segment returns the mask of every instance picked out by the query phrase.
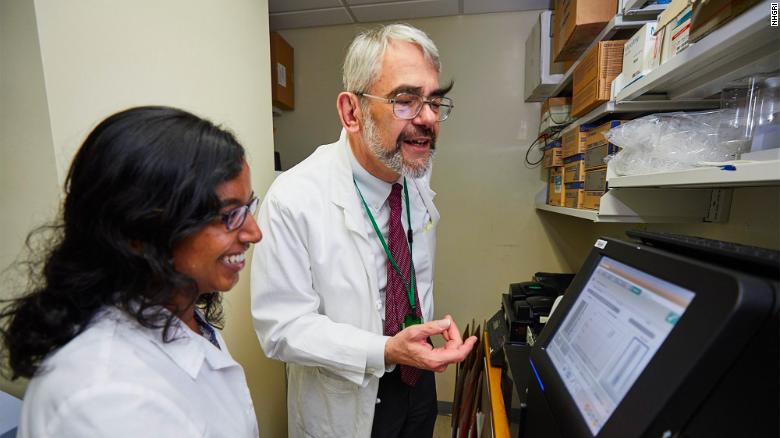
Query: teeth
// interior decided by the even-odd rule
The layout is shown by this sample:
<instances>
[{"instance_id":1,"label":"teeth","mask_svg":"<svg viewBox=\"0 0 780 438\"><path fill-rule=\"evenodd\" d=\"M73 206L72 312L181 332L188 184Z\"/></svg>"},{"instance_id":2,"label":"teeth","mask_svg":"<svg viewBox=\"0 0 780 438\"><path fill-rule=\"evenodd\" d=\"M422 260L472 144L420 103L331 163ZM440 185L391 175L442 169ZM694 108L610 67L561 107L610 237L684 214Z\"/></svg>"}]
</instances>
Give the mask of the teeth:
<instances>
[{"instance_id":1,"label":"teeth","mask_svg":"<svg viewBox=\"0 0 780 438\"><path fill-rule=\"evenodd\" d=\"M245 255L246 254L242 253L241 254L237 254L233 255L225 256L223 258L227 263L232 264L237 264L243 262L245 259Z\"/></svg>"}]
</instances>

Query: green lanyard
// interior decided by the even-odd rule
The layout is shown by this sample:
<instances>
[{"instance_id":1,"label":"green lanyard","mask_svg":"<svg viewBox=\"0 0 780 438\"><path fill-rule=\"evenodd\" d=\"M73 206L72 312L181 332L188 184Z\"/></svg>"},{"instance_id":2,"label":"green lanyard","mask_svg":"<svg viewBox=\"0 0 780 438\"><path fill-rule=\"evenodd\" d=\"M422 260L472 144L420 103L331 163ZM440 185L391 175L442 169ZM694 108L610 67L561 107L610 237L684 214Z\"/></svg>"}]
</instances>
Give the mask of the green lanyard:
<instances>
[{"instance_id":1,"label":"green lanyard","mask_svg":"<svg viewBox=\"0 0 780 438\"><path fill-rule=\"evenodd\" d=\"M408 285L395 260L391 253L385 240L358 186L356 181L353 176L353 181L363 204L365 210L391 264L399 276L406 291L411 310L411 315L412 319L416 318L416 306L414 297L415 287L415 274L413 258L413 244L411 220L407 186L405 176L403 185L408 225L407 232L407 239L409 244L410 258L410 278Z\"/></svg>"}]
</instances>

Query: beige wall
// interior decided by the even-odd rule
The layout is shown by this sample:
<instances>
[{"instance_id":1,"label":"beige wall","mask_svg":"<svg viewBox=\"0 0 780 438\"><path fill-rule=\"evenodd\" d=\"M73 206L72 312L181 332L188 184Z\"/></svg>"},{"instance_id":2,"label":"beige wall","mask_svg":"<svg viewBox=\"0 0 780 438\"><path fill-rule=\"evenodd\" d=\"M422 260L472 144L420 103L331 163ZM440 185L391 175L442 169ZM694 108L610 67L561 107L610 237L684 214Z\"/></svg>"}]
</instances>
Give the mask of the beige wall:
<instances>
[{"instance_id":1,"label":"beige wall","mask_svg":"<svg viewBox=\"0 0 780 438\"><path fill-rule=\"evenodd\" d=\"M427 32L438 45L443 65L441 83L455 78L455 86L451 94L455 102L454 113L442 126L432 181L433 189L438 192L435 201L442 215L439 229L435 283L436 315L452 314L462 327L473 319L479 324L500 309L500 297L510 282L525 281L536 271L576 271L580 266L598 235L624 237L625 229L636 228L691 234L775 248L780 247L778 188L756 188L736 189L731 220L723 224L608 225L533 209L534 196L545 184L538 168L530 169L524 165L524 153L537 133L539 105L523 102L524 64L524 42L539 12L522 12L412 20L408 22ZM335 109L335 98L341 87L341 63L350 40L363 26L349 25L284 31L280 32L295 49L296 109L274 118L276 147L286 169L309 155L317 145L332 142L338 137L340 126ZM439 400L452 400L454 375L451 369L437 378Z\"/></svg>"},{"instance_id":2,"label":"beige wall","mask_svg":"<svg viewBox=\"0 0 780 438\"><path fill-rule=\"evenodd\" d=\"M74 153L87 133L105 116L131 106L147 104L175 105L230 127L247 149L255 190L262 195L273 180L272 129L270 95L270 73L267 0L235 0L227 3L204 0L137 1L127 2L37 0L31 1L1 1L3 57L7 51L28 65L13 85L5 76L12 68L3 63L2 97L11 96L11 101L2 100L2 133L3 182L0 197L7 207L12 200L30 198L20 211L13 210L13 237L25 233L30 225L38 220L36 212L47 213L56 208L58 190ZM264 358L250 323L248 271L244 272L240 284L226 295L226 339L235 358L245 367L263 436L286 436L286 410L284 404L284 373L282 365ZM9 115L26 106L29 114ZM19 15L21 22L6 16L9 11ZM6 243L5 221L1 232ZM6 166L16 170L7 174ZM3 289L3 297L11 292Z\"/></svg>"},{"instance_id":3,"label":"beige wall","mask_svg":"<svg viewBox=\"0 0 780 438\"><path fill-rule=\"evenodd\" d=\"M57 208L60 191L57 181L55 160L52 146L49 118L43 82L43 76L33 3L25 1L0 1L0 203L3 207L0 219L0 270L4 269L16 259L32 223L40 224L53 216ZM26 385L26 381L9 382L0 378L0 389L20 397ZM0 298L5 298L12 292L9 285L15 284L19 277L9 278L13 273L9 272L1 280Z\"/></svg>"}]
</instances>

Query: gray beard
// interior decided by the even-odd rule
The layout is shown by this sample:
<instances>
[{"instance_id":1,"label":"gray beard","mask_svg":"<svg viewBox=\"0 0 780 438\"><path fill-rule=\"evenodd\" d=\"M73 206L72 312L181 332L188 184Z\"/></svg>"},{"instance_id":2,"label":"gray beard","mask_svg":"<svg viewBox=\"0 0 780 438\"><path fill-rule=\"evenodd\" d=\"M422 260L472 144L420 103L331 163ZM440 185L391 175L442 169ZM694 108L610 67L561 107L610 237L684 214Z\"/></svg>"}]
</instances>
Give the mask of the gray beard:
<instances>
[{"instance_id":1,"label":"gray beard","mask_svg":"<svg viewBox=\"0 0 780 438\"><path fill-rule=\"evenodd\" d=\"M403 158L401 148L401 141L397 142L394 149L388 150L383 147L376 131L376 126L373 119L368 111L363 111L366 116L364 121L363 140L368 146L373 155L382 163L391 170L403 176L413 178L419 178L427 174L431 167L435 149L430 149L428 160L422 166L408 163Z\"/></svg>"}]
</instances>

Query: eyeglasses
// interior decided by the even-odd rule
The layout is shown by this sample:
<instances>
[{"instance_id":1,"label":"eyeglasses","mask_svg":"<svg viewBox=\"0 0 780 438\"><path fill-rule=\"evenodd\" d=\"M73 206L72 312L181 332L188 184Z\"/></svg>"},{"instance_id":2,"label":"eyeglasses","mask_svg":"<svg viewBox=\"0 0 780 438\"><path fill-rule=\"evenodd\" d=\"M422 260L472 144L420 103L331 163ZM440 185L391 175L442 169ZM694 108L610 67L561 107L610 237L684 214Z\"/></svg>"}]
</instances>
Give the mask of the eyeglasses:
<instances>
[{"instance_id":1,"label":"eyeglasses","mask_svg":"<svg viewBox=\"0 0 780 438\"><path fill-rule=\"evenodd\" d=\"M231 210L226 213L222 214L222 219L228 231L232 231L241 227L245 222L248 213L255 214L259 201L258 197L253 197L248 203L248 204L237 207Z\"/></svg>"},{"instance_id":2,"label":"eyeglasses","mask_svg":"<svg viewBox=\"0 0 780 438\"><path fill-rule=\"evenodd\" d=\"M399 93L390 99L361 92L355 92L357 96L365 97L383 101L393 105L393 113L398 119L411 120L418 116L421 111L424 104L428 104L431 109L437 117L437 121L443 121L447 119L454 107L452 99L438 96L430 98L426 98L419 95L408 93Z\"/></svg>"}]
</instances>

